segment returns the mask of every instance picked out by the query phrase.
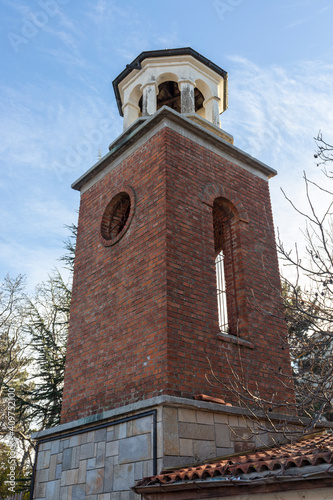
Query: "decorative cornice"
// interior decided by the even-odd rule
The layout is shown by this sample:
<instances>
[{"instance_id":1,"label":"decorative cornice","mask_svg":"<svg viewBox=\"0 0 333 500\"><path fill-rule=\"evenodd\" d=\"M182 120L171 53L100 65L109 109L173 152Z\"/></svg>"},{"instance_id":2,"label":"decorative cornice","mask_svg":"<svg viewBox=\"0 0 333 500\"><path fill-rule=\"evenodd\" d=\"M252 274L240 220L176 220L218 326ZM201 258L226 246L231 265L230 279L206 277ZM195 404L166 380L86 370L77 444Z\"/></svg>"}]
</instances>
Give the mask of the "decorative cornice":
<instances>
[{"instance_id":1,"label":"decorative cornice","mask_svg":"<svg viewBox=\"0 0 333 500\"><path fill-rule=\"evenodd\" d=\"M138 119L115 140L109 147L110 151L77 180L72 185L73 189L81 191L84 186L105 169L128 148L150 133L150 137L154 129L158 130L164 127L178 127L179 130L189 133L201 139L201 143L213 148L222 156L227 155L230 161L236 161L237 164L261 177L268 179L278 174L275 170L236 147L192 120L164 105L160 110L150 117ZM216 127L219 132L221 130Z\"/></svg>"}]
</instances>

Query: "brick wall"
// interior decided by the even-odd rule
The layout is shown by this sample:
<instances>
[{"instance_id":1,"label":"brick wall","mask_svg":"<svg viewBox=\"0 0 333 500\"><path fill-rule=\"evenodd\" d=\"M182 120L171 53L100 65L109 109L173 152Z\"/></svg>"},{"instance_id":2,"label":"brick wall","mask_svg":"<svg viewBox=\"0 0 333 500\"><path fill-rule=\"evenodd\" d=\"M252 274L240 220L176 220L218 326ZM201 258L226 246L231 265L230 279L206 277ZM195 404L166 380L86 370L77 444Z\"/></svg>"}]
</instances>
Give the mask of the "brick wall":
<instances>
[{"instance_id":1,"label":"brick wall","mask_svg":"<svg viewBox=\"0 0 333 500\"><path fill-rule=\"evenodd\" d=\"M236 403L235 395L230 390L234 370L251 390L269 398L273 396L282 401L292 397L292 389L287 390L283 384L289 380L290 365L279 292L279 278L267 181L227 160L169 128L165 127L81 195L80 212L62 416L64 422L162 394L192 398L197 392L224 397ZM212 207L215 198L223 195L232 202L239 215L234 245L237 274L235 280L237 291L237 325L239 335L245 342L241 346L219 338L214 257L215 259ZM127 232L117 244L110 247L103 246L99 237L101 220L105 208L115 194L125 189L128 184L134 190L136 202L135 214Z\"/></svg>"}]
</instances>

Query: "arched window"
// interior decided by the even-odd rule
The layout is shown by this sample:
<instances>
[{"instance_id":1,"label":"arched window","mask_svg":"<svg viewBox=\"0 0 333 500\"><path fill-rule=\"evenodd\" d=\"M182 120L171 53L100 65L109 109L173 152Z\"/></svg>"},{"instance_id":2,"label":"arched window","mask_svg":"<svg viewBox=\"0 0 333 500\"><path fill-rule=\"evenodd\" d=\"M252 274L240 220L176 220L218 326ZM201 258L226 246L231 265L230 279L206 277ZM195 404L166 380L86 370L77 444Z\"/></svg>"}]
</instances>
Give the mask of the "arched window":
<instances>
[{"instance_id":1,"label":"arched window","mask_svg":"<svg viewBox=\"0 0 333 500\"><path fill-rule=\"evenodd\" d=\"M159 85L158 89L157 102L157 110L165 105L181 113L181 94L178 83L174 81L165 81ZM197 112L203 108L204 96L196 86L194 92L194 98L195 112Z\"/></svg>"},{"instance_id":2,"label":"arched window","mask_svg":"<svg viewBox=\"0 0 333 500\"><path fill-rule=\"evenodd\" d=\"M173 81L166 81L158 86L157 105L157 111L164 105L168 106L176 111L180 113L181 111L181 97L179 88L177 82Z\"/></svg>"},{"instance_id":3,"label":"arched window","mask_svg":"<svg viewBox=\"0 0 333 500\"><path fill-rule=\"evenodd\" d=\"M228 333L233 335L237 335L237 325L238 321L237 302L236 275L235 252L235 247L237 238L236 234L237 214L235 207L226 198L218 198L214 200L213 211L214 237L217 295L217 299L219 322L219 326L221 333Z\"/></svg>"}]
</instances>

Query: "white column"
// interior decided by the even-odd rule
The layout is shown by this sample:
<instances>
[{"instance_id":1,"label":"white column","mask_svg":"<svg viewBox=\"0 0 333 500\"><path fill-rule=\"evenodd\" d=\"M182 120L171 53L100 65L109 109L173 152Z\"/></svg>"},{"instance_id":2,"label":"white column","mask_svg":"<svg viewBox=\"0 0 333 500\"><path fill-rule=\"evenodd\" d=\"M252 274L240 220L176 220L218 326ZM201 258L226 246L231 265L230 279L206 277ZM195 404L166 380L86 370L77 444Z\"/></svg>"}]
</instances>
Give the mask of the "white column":
<instances>
[{"instance_id":1,"label":"white column","mask_svg":"<svg viewBox=\"0 0 333 500\"><path fill-rule=\"evenodd\" d=\"M139 107L129 102L124 105L122 109L124 118L123 123L123 129L125 130L133 123L138 119L140 111Z\"/></svg>"},{"instance_id":2,"label":"white column","mask_svg":"<svg viewBox=\"0 0 333 500\"><path fill-rule=\"evenodd\" d=\"M142 110L142 116L150 116L156 113L157 107L157 90L158 90L157 86L155 82L151 83L149 83L145 85L142 89L143 93Z\"/></svg>"},{"instance_id":3,"label":"white column","mask_svg":"<svg viewBox=\"0 0 333 500\"><path fill-rule=\"evenodd\" d=\"M184 81L179 81L181 96L181 113L195 113L195 98L194 93L195 85L192 81L188 80L182 80Z\"/></svg>"},{"instance_id":4,"label":"white column","mask_svg":"<svg viewBox=\"0 0 333 500\"><path fill-rule=\"evenodd\" d=\"M205 109L205 118L212 123L217 126L220 127L219 113L219 103L220 99L215 96L213 96L208 99L204 101L203 105Z\"/></svg>"}]
</instances>

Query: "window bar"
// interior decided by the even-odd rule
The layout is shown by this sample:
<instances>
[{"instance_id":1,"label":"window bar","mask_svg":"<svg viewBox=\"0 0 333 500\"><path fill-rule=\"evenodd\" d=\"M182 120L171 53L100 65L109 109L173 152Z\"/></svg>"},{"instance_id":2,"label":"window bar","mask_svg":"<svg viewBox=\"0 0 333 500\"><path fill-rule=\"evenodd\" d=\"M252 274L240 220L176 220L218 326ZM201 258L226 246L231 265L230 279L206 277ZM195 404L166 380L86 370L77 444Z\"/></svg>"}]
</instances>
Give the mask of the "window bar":
<instances>
[{"instance_id":1,"label":"window bar","mask_svg":"<svg viewBox=\"0 0 333 500\"><path fill-rule=\"evenodd\" d=\"M222 249L218 254L215 260L216 271L217 293L218 310L219 322L219 326L221 333L228 333L228 319L227 310L226 289L226 285L224 267L224 255Z\"/></svg>"}]
</instances>

